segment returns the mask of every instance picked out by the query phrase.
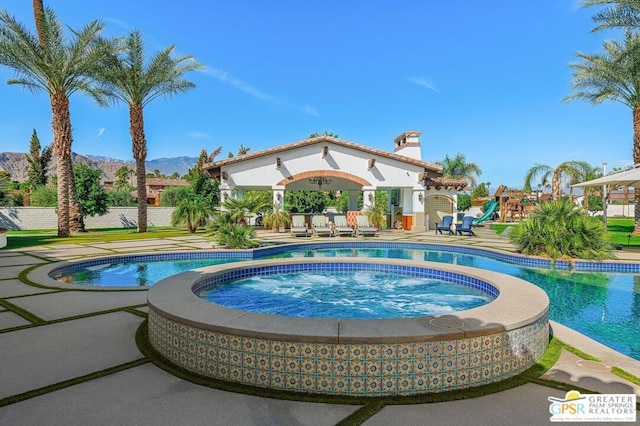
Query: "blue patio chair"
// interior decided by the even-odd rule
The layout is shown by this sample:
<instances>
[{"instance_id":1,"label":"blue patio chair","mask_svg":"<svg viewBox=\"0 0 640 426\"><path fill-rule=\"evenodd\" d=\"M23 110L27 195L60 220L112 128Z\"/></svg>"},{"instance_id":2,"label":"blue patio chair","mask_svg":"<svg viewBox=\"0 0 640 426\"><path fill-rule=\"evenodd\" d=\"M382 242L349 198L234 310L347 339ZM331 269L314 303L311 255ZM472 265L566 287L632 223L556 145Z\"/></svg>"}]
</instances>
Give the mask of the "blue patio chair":
<instances>
[{"instance_id":1,"label":"blue patio chair","mask_svg":"<svg viewBox=\"0 0 640 426\"><path fill-rule=\"evenodd\" d=\"M465 216L463 219L461 224L457 224L456 227L456 234L464 235L463 234L463 232L465 232L470 236L475 236L475 234L472 229L472 225L475 218L472 216Z\"/></svg>"},{"instance_id":2,"label":"blue patio chair","mask_svg":"<svg viewBox=\"0 0 640 426\"><path fill-rule=\"evenodd\" d=\"M449 215L445 216L443 216L442 220L442 224L435 223L435 230L436 236L438 233L443 234L442 230L443 231L447 231L449 235L454 233L451 231L451 227L453 220L453 216Z\"/></svg>"}]
</instances>

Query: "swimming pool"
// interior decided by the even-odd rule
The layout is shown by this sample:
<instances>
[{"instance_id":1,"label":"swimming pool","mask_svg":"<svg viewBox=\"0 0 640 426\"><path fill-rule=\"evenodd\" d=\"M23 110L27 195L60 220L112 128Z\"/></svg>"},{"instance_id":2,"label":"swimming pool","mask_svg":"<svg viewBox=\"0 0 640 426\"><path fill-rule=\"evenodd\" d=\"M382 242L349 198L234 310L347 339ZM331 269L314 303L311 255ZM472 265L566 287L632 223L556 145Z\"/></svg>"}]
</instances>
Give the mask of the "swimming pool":
<instances>
[{"instance_id":1,"label":"swimming pool","mask_svg":"<svg viewBox=\"0 0 640 426\"><path fill-rule=\"evenodd\" d=\"M543 289L551 299L549 315L551 319L576 330L628 356L640 360L640 274L640 265L615 262L597 262L579 261L571 265L565 262L558 262L556 270L542 269L550 266L549 261L476 248L414 243L364 242L331 242L326 243L296 244L268 247L245 252L222 252L167 254L160 254L141 256L125 256L70 263L52 270L52 276L88 267L98 267L106 263L115 264L134 261L149 265L153 262L163 263L171 259L180 258L203 262L198 266L205 266L222 258L232 261L282 257L374 257L407 259L417 261L431 261L469 266L507 274L533 283ZM118 286L126 285L126 281L119 281ZM128 284L137 285L135 279ZM568 271L572 266L575 271Z\"/></svg>"}]
</instances>

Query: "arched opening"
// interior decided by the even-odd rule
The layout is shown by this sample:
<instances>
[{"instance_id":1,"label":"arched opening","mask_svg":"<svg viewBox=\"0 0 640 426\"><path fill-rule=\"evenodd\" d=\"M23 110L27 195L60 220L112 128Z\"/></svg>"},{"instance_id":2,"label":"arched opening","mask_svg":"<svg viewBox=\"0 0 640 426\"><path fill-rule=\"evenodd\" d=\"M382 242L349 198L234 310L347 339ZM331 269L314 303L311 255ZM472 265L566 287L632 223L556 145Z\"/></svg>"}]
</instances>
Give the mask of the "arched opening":
<instances>
[{"instance_id":1,"label":"arched opening","mask_svg":"<svg viewBox=\"0 0 640 426\"><path fill-rule=\"evenodd\" d=\"M427 196L425 199L425 214L428 215L428 223L429 229L434 229L436 223L442 223L442 216L447 215L453 215L454 203L452 198L445 195L437 194L435 195Z\"/></svg>"}]
</instances>

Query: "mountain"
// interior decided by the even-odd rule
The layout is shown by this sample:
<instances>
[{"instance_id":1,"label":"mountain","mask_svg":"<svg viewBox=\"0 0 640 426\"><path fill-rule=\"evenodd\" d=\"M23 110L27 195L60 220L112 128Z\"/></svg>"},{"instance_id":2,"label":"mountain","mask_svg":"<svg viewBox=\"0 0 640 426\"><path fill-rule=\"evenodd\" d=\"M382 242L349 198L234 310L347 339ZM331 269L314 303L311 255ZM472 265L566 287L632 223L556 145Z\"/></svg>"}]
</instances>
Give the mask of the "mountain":
<instances>
[{"instance_id":1,"label":"mountain","mask_svg":"<svg viewBox=\"0 0 640 426\"><path fill-rule=\"evenodd\" d=\"M73 153L72 158L73 163L82 163L101 170L103 181L111 181L115 180L115 174L116 170L123 166L128 166L135 170L135 163L131 161L120 160L107 157L94 156L90 155L85 156ZM147 173L151 173L156 169L163 175L170 176L177 172L180 176L185 175L195 164L198 158L194 157L181 156L183 157L163 158L146 161L146 167ZM0 169L9 172L12 180L21 182L26 180L29 164L24 153L0 152ZM56 173L56 163L55 156L49 164L48 171L49 176Z\"/></svg>"}]
</instances>

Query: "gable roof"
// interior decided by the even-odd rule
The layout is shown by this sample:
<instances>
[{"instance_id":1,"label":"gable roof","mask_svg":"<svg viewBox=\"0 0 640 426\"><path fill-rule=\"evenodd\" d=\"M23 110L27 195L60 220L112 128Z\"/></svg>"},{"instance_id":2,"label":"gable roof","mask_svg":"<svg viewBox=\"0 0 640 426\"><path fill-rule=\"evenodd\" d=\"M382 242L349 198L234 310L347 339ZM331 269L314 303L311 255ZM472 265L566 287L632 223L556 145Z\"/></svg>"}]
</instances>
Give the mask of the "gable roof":
<instances>
[{"instance_id":1,"label":"gable roof","mask_svg":"<svg viewBox=\"0 0 640 426\"><path fill-rule=\"evenodd\" d=\"M183 179L163 178L156 178L146 177L146 186L159 186L166 187L170 186L179 187L189 186L189 182Z\"/></svg>"},{"instance_id":2,"label":"gable roof","mask_svg":"<svg viewBox=\"0 0 640 426\"><path fill-rule=\"evenodd\" d=\"M288 144L278 146L249 154L213 162L205 165L204 168L213 174L217 174L216 170L224 166L270 155L307 146L328 142L337 145L361 151L369 154L394 160L423 168L425 171L442 172L442 166L434 163L426 162L409 157L377 149L369 147L345 140L327 136L319 136L321 137L311 138Z\"/></svg>"}]
</instances>

